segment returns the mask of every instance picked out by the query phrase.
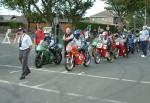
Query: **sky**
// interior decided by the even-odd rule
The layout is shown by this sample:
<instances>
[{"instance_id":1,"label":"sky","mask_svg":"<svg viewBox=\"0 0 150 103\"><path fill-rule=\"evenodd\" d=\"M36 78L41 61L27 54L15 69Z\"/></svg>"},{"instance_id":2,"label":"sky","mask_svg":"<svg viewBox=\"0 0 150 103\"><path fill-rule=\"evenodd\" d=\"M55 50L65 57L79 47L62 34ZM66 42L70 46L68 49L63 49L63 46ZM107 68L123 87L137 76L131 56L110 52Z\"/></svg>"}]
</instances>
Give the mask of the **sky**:
<instances>
[{"instance_id":1,"label":"sky","mask_svg":"<svg viewBox=\"0 0 150 103\"><path fill-rule=\"evenodd\" d=\"M89 17L90 16L98 13L104 10L104 7L107 5L103 2L105 1L96 0L93 6L94 7L92 7L86 11L85 17ZM0 8L0 15L19 15L19 16L22 14L14 10L9 10L4 8Z\"/></svg>"}]
</instances>

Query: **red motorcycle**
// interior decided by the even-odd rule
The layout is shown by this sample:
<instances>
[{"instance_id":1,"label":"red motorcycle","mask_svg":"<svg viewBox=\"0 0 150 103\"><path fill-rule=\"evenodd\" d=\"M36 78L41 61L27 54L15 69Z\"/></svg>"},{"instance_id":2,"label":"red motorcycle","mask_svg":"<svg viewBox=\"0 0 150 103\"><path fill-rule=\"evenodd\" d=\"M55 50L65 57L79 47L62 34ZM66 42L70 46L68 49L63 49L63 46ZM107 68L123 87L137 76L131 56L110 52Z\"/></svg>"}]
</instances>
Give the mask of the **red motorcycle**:
<instances>
[{"instance_id":1,"label":"red motorcycle","mask_svg":"<svg viewBox=\"0 0 150 103\"><path fill-rule=\"evenodd\" d=\"M81 65L82 64L86 67L90 64L91 60L91 58L89 52L87 52L86 57L84 51L79 48L75 43L69 43L66 47L66 51L67 53L65 59L65 67L67 71L72 71L76 64L77 65Z\"/></svg>"},{"instance_id":2,"label":"red motorcycle","mask_svg":"<svg viewBox=\"0 0 150 103\"><path fill-rule=\"evenodd\" d=\"M119 57L128 57L128 50L124 40L123 39L121 40L116 41L116 48L117 48L115 52L115 59L117 59Z\"/></svg>"},{"instance_id":3,"label":"red motorcycle","mask_svg":"<svg viewBox=\"0 0 150 103\"><path fill-rule=\"evenodd\" d=\"M97 43L96 48L94 48L93 53L95 63L98 64L101 62L102 58L107 58L108 61L113 62L114 61L114 57L116 48L116 45L113 34L109 39L109 41L112 41L109 43L105 43L101 42Z\"/></svg>"}]
</instances>

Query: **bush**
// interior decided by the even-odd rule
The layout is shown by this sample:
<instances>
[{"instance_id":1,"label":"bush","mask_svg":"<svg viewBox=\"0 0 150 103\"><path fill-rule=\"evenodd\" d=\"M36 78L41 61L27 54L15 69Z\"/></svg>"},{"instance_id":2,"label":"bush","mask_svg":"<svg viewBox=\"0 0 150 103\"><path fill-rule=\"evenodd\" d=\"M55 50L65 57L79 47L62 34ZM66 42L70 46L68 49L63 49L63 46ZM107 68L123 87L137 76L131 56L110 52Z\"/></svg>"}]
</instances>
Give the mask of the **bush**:
<instances>
[{"instance_id":1,"label":"bush","mask_svg":"<svg viewBox=\"0 0 150 103\"><path fill-rule=\"evenodd\" d=\"M101 29L102 27L105 31L107 26L108 25L104 24L91 23L87 23L79 22L80 23L76 23L75 26L75 27L80 29L83 30L86 28L87 28L88 25L91 25L91 31L93 31L95 29L99 30L98 29L99 25ZM111 33L112 32L113 33L117 32L117 28L113 25L109 25Z\"/></svg>"}]
</instances>

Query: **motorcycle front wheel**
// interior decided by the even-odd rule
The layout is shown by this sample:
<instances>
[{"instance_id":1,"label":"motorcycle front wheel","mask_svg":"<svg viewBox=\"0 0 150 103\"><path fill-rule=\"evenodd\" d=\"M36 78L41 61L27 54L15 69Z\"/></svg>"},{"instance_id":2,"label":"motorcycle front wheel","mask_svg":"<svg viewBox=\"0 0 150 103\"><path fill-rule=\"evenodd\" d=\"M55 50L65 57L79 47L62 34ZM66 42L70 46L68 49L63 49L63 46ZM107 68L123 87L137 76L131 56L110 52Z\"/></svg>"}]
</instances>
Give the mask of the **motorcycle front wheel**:
<instances>
[{"instance_id":1,"label":"motorcycle front wheel","mask_svg":"<svg viewBox=\"0 0 150 103\"><path fill-rule=\"evenodd\" d=\"M36 68L41 68L43 63L42 56L41 52L40 54L37 54L35 58L35 64Z\"/></svg>"},{"instance_id":2,"label":"motorcycle front wheel","mask_svg":"<svg viewBox=\"0 0 150 103\"><path fill-rule=\"evenodd\" d=\"M74 63L74 57L70 58L71 57L65 57L65 69L68 71L72 71L75 64Z\"/></svg>"},{"instance_id":3,"label":"motorcycle front wheel","mask_svg":"<svg viewBox=\"0 0 150 103\"><path fill-rule=\"evenodd\" d=\"M99 64L102 60L102 59L100 54L97 50L94 55L94 60L95 64Z\"/></svg>"}]
</instances>

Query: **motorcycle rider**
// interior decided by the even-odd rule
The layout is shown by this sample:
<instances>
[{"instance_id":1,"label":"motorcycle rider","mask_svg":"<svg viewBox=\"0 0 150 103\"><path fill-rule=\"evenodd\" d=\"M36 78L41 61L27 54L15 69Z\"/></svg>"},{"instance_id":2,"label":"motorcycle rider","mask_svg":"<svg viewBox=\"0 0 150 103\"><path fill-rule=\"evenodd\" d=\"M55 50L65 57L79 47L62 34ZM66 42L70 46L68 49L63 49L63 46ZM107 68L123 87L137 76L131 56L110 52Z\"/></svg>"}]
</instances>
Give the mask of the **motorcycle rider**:
<instances>
[{"instance_id":1,"label":"motorcycle rider","mask_svg":"<svg viewBox=\"0 0 150 103\"><path fill-rule=\"evenodd\" d=\"M107 49L109 53L110 54L108 55L113 57L113 36L111 35L109 36L107 31L104 31L102 34L102 44L103 42L106 46L107 45L108 48ZM111 61L112 63L114 60L114 58L112 58Z\"/></svg>"},{"instance_id":2,"label":"motorcycle rider","mask_svg":"<svg viewBox=\"0 0 150 103\"><path fill-rule=\"evenodd\" d=\"M84 51L83 52L85 56L86 57L87 57L88 49L88 44L85 37L82 35L81 34L79 29L75 30L73 34L74 34L74 37L73 42L75 42L75 44L79 47L78 50Z\"/></svg>"},{"instance_id":3,"label":"motorcycle rider","mask_svg":"<svg viewBox=\"0 0 150 103\"><path fill-rule=\"evenodd\" d=\"M134 47L135 49L134 44L135 37L132 31L129 31L126 42L127 42L127 45L131 50L132 55L134 52Z\"/></svg>"}]
</instances>

